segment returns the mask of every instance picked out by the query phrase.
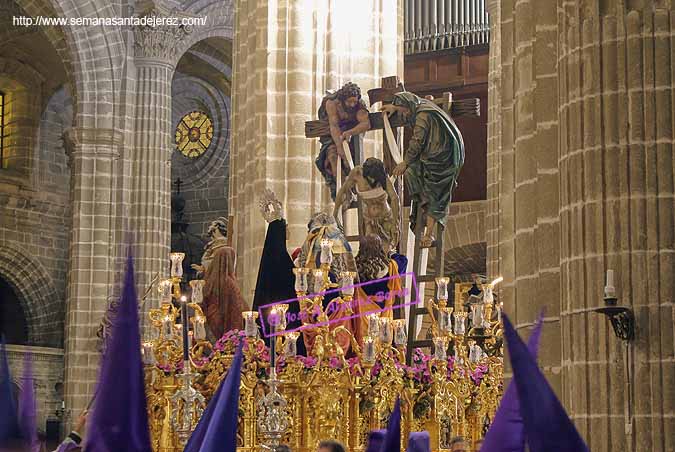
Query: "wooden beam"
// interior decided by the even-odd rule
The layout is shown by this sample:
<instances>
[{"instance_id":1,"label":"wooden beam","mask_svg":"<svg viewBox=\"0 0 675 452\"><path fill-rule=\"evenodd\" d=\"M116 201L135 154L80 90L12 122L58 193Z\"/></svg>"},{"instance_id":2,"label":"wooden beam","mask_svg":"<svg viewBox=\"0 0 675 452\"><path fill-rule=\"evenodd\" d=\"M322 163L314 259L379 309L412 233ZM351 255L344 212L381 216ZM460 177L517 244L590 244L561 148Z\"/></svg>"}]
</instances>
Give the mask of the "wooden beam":
<instances>
[{"instance_id":1,"label":"wooden beam","mask_svg":"<svg viewBox=\"0 0 675 452\"><path fill-rule=\"evenodd\" d=\"M480 116L480 100L476 98L469 99L453 100L450 113L453 118L464 117L476 117ZM305 122L305 138L317 138L330 135L330 128L327 120L315 120ZM369 113L369 117L371 125L371 130L380 130L384 128L381 111L373 113ZM394 115L390 121L392 128L405 126L406 124L402 121L398 115ZM444 98L440 98L438 102L443 102Z\"/></svg>"}]
</instances>

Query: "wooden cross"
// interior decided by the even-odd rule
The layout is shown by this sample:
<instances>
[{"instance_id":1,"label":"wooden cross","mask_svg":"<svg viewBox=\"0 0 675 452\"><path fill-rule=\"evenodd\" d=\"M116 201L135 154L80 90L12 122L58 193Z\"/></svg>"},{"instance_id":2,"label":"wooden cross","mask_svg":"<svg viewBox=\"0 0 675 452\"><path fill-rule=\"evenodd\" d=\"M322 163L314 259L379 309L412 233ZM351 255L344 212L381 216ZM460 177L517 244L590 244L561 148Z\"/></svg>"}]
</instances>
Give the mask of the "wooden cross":
<instances>
[{"instance_id":1,"label":"wooden cross","mask_svg":"<svg viewBox=\"0 0 675 452\"><path fill-rule=\"evenodd\" d=\"M447 93L442 97L432 101L440 106L454 118L463 117L478 117L480 114L480 103L478 98L465 99L453 101L451 93ZM383 87L372 89L368 91L371 107L379 102L390 103L393 99L394 94L405 91L398 77L395 76L383 78ZM327 120L314 120L305 122L305 134L306 138L318 138L326 136L330 136L330 128ZM384 122L382 116L382 112L371 112L369 116L371 126L370 131L384 129ZM401 127L406 125L400 117L394 116L391 122L391 128Z\"/></svg>"}]
</instances>

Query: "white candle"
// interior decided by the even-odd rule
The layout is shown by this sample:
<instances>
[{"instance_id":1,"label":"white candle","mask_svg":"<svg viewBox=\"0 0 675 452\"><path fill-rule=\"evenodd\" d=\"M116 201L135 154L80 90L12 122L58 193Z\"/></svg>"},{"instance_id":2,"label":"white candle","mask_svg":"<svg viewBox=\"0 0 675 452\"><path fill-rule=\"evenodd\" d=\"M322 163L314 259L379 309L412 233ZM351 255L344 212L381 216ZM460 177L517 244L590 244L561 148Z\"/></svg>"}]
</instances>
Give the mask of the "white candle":
<instances>
[{"instance_id":1,"label":"white candle","mask_svg":"<svg viewBox=\"0 0 675 452\"><path fill-rule=\"evenodd\" d=\"M614 271L610 268L606 273L606 284L604 288L604 294L605 298L615 298L616 296L614 281Z\"/></svg>"},{"instance_id":2,"label":"white candle","mask_svg":"<svg viewBox=\"0 0 675 452\"><path fill-rule=\"evenodd\" d=\"M183 275L183 270L182 263L185 257L185 253L170 253L170 259L172 264L171 267L171 277L181 278Z\"/></svg>"},{"instance_id":3,"label":"white candle","mask_svg":"<svg viewBox=\"0 0 675 452\"><path fill-rule=\"evenodd\" d=\"M333 258L332 251L333 241L329 239L322 239L320 243L321 249L320 260L321 264L326 264L331 265Z\"/></svg>"}]
</instances>

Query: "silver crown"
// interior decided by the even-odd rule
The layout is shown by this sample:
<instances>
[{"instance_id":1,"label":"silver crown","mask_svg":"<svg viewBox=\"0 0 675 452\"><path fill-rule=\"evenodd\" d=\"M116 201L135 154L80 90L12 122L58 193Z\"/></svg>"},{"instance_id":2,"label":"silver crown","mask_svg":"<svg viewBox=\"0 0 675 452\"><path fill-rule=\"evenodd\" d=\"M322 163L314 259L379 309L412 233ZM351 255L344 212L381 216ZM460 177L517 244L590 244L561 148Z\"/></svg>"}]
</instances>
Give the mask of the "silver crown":
<instances>
[{"instance_id":1,"label":"silver crown","mask_svg":"<svg viewBox=\"0 0 675 452\"><path fill-rule=\"evenodd\" d=\"M283 218L282 204L277 198L274 192L268 188L266 188L259 202L261 212L266 222L270 223L273 221L278 220Z\"/></svg>"}]
</instances>

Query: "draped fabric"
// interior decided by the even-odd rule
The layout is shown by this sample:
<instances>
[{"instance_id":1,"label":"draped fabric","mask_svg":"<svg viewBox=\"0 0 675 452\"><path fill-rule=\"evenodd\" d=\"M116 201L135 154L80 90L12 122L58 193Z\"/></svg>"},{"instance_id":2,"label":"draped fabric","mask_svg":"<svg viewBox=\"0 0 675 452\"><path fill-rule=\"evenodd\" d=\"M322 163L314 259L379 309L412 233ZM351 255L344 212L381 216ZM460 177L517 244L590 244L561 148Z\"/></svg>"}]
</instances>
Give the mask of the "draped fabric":
<instances>
[{"instance_id":1,"label":"draped fabric","mask_svg":"<svg viewBox=\"0 0 675 452\"><path fill-rule=\"evenodd\" d=\"M253 310L257 312L260 307L279 302L296 298L295 285L295 276L293 272L294 265L288 253L286 246L286 234L287 226L285 220L281 219L270 222L268 227L259 268L253 303ZM287 329L291 330L302 326L298 316L299 310L298 301L290 302L287 314L295 314L295 321L287 323ZM301 337L297 344L299 353L304 355L304 344ZM270 331L270 325L265 321L264 330L267 335ZM267 309L258 321L263 322L267 317ZM269 338L265 336L265 342L269 347Z\"/></svg>"},{"instance_id":2,"label":"draped fabric","mask_svg":"<svg viewBox=\"0 0 675 452\"><path fill-rule=\"evenodd\" d=\"M409 92L403 92L394 95L394 105L408 108L411 112L408 122L413 128L413 134L404 158L408 166L405 176L412 200L410 220L412 229L414 230L417 218L417 210L421 207L438 222L444 225L447 208L451 200L452 191L456 185L460 170L464 162L464 144L460 131L448 114L431 101L419 97Z\"/></svg>"},{"instance_id":3,"label":"draped fabric","mask_svg":"<svg viewBox=\"0 0 675 452\"><path fill-rule=\"evenodd\" d=\"M241 329L243 324L242 313L245 309L244 301L236 281L235 272L236 255L234 249L228 246L220 246L213 250L213 258L205 271L204 302L204 310L208 326L212 334L218 339L227 331L234 329Z\"/></svg>"},{"instance_id":4,"label":"draped fabric","mask_svg":"<svg viewBox=\"0 0 675 452\"><path fill-rule=\"evenodd\" d=\"M355 329L358 335L357 339L362 343L362 339L368 330L368 320L366 316L372 312L377 312L381 311L380 317L393 319L393 305L397 302L397 298L392 296L387 296L387 293L395 294L401 292L403 286L401 278L391 278L391 279L357 287L355 292L358 302L358 317L354 320L358 320L358 324ZM396 261L392 259L389 264L389 269L387 277L399 275L398 267ZM398 304L402 301L398 299Z\"/></svg>"}]
</instances>

